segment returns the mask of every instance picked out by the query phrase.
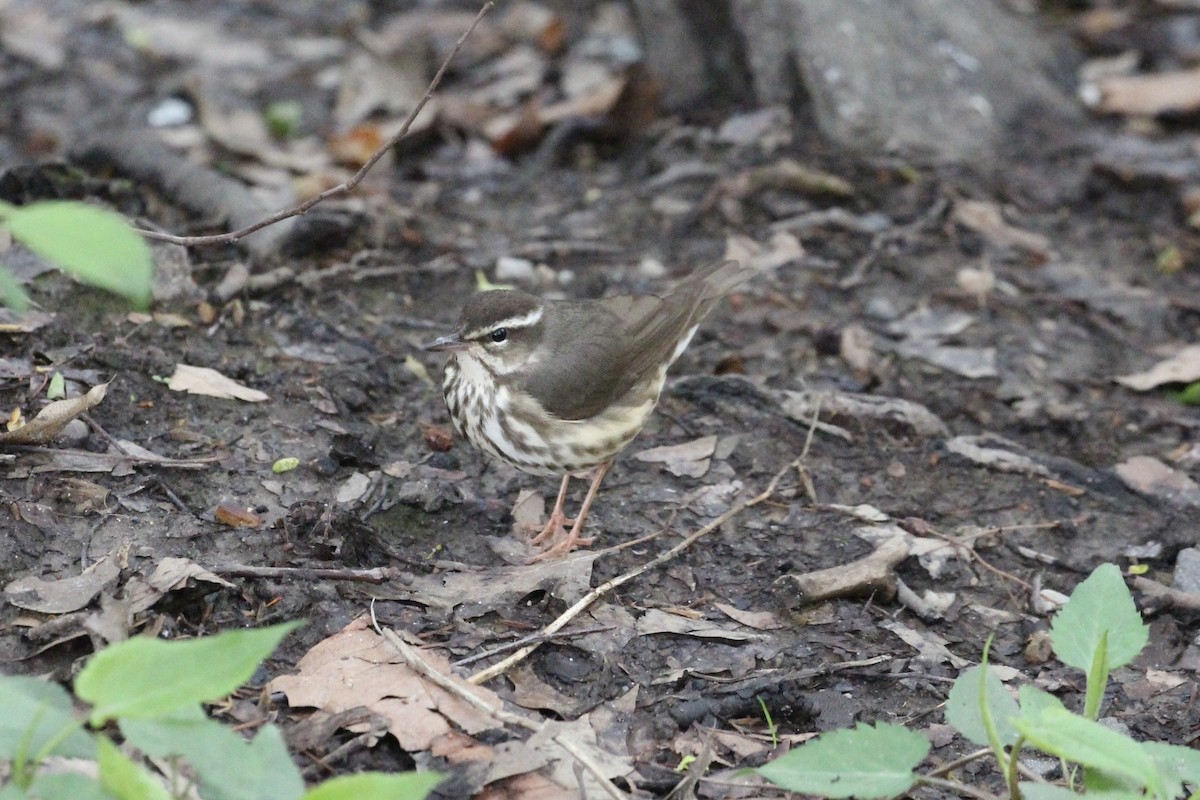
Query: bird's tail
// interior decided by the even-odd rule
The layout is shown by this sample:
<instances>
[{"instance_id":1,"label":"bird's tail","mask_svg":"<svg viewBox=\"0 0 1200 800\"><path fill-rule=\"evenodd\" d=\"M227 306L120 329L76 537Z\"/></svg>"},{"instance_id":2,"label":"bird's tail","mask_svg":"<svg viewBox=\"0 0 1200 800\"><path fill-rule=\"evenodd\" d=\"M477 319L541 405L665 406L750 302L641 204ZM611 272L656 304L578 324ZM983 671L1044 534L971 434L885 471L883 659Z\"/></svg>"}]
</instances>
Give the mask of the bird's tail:
<instances>
[{"instance_id":1,"label":"bird's tail","mask_svg":"<svg viewBox=\"0 0 1200 800\"><path fill-rule=\"evenodd\" d=\"M702 303L719 299L760 272L759 268L734 260L724 260L707 265L695 271L679 284L677 292L696 291L697 301Z\"/></svg>"}]
</instances>

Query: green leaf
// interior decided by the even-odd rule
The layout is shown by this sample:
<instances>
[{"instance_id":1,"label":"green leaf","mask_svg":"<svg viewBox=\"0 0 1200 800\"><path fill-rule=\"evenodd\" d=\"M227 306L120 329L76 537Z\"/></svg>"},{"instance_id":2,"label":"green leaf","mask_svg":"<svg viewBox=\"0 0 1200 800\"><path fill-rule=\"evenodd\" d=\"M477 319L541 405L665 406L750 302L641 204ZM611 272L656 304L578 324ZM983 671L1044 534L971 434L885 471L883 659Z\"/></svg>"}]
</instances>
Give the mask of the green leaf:
<instances>
[{"instance_id":1,"label":"green leaf","mask_svg":"<svg viewBox=\"0 0 1200 800\"><path fill-rule=\"evenodd\" d=\"M955 680L946 702L945 719L969 740L976 745L989 746L990 742L982 715L979 698L981 690L985 693L989 709L1001 744L1006 746L1014 743L1019 735L1011 721L1020 714L1020 709L993 670L979 665L966 670Z\"/></svg>"},{"instance_id":2,"label":"green leaf","mask_svg":"<svg viewBox=\"0 0 1200 800\"><path fill-rule=\"evenodd\" d=\"M144 767L126 756L111 742L105 737L98 737L98 758L100 774L100 783L105 792L120 800L173 800L166 788Z\"/></svg>"},{"instance_id":3,"label":"green leaf","mask_svg":"<svg viewBox=\"0 0 1200 800\"><path fill-rule=\"evenodd\" d=\"M319 785L304 795L304 800L423 800L446 776L436 772L413 772L395 775L379 773L363 773L333 778Z\"/></svg>"},{"instance_id":4,"label":"green leaf","mask_svg":"<svg viewBox=\"0 0 1200 800\"><path fill-rule=\"evenodd\" d=\"M1195 750L1188 747L1157 742L1146 742L1141 745L1162 773L1190 785L1195 789L1200 787L1200 751Z\"/></svg>"},{"instance_id":5,"label":"green leaf","mask_svg":"<svg viewBox=\"0 0 1200 800\"><path fill-rule=\"evenodd\" d=\"M46 398L50 400L66 399L65 380L62 372L55 371L52 375L46 391Z\"/></svg>"},{"instance_id":6,"label":"green leaf","mask_svg":"<svg viewBox=\"0 0 1200 800\"><path fill-rule=\"evenodd\" d=\"M1154 795L1161 797L1164 791L1163 777L1157 766L1139 742L1093 721L1064 710L1046 709L1034 720L1018 718L1013 722L1031 745L1061 758L1114 775L1132 779L1137 785L1149 788Z\"/></svg>"},{"instance_id":7,"label":"green leaf","mask_svg":"<svg viewBox=\"0 0 1200 800\"><path fill-rule=\"evenodd\" d=\"M25 791L14 783L9 783L0 787L0 800L26 800L30 797Z\"/></svg>"},{"instance_id":8,"label":"green leaf","mask_svg":"<svg viewBox=\"0 0 1200 800\"><path fill-rule=\"evenodd\" d=\"M207 717L198 706L190 706L163 718L148 720L122 719L119 726L127 741L148 756L156 758L181 757L193 768L201 783L203 797L207 800L293 800L304 794L304 782L288 751L278 728L272 725L263 726L251 742L230 728Z\"/></svg>"},{"instance_id":9,"label":"green leaf","mask_svg":"<svg viewBox=\"0 0 1200 800\"><path fill-rule=\"evenodd\" d=\"M143 239L131 229L122 216L114 212L77 202L65 201L47 201L6 209L3 220L13 237L41 257L93 285L121 295L140 307L148 306L151 296L153 262L149 247Z\"/></svg>"},{"instance_id":10,"label":"green leaf","mask_svg":"<svg viewBox=\"0 0 1200 800\"><path fill-rule=\"evenodd\" d=\"M1142 621L1118 568L1111 564L1102 564L1086 579L1076 587L1069 600L1052 622L1051 635L1054 652L1062 662L1086 673L1092 669L1094 654L1105 644L1103 663L1107 671L1130 663L1148 642L1148 627Z\"/></svg>"},{"instance_id":11,"label":"green leaf","mask_svg":"<svg viewBox=\"0 0 1200 800\"><path fill-rule=\"evenodd\" d=\"M111 800L111 795L105 793L97 781L93 778L77 773L59 773L53 774L39 775L30 786L29 793L32 797L48 800L52 798L59 798L63 800Z\"/></svg>"},{"instance_id":12,"label":"green leaf","mask_svg":"<svg viewBox=\"0 0 1200 800\"><path fill-rule=\"evenodd\" d=\"M1080 800L1085 797L1089 800L1146 800L1144 795L1134 792L1088 792L1085 796L1059 785L1045 783L1021 782L1019 785L1023 800Z\"/></svg>"},{"instance_id":13,"label":"green leaf","mask_svg":"<svg viewBox=\"0 0 1200 800\"><path fill-rule=\"evenodd\" d=\"M82 729L82 723L75 718L72 702L67 692L59 685L30 677L18 676L0 676L0 748L0 760L12 759L20 755L27 759L36 757L54 739L66 735L52 750L53 754L85 758L95 758L95 745L93 737Z\"/></svg>"},{"instance_id":14,"label":"green leaf","mask_svg":"<svg viewBox=\"0 0 1200 800\"><path fill-rule=\"evenodd\" d=\"M230 693L250 678L257 667L275 648L284 636L303 623L292 622L260 629L233 631L187 641L166 641L144 637L137 637L112 646L94 655L78 676L75 683L76 695L94 706L90 719L96 727L114 718L154 718L193 704L216 700Z\"/></svg>"},{"instance_id":15,"label":"green leaf","mask_svg":"<svg viewBox=\"0 0 1200 800\"><path fill-rule=\"evenodd\" d=\"M1018 695L1020 711L1020 717L1034 722L1041 714L1048 710L1055 709L1065 711L1067 710L1060 699L1050 693L1030 684L1024 684L1018 688Z\"/></svg>"},{"instance_id":16,"label":"green leaf","mask_svg":"<svg viewBox=\"0 0 1200 800\"><path fill-rule=\"evenodd\" d=\"M11 272L0 264L0 302L18 312L24 312L29 306L29 298L24 289Z\"/></svg>"},{"instance_id":17,"label":"green leaf","mask_svg":"<svg viewBox=\"0 0 1200 800\"><path fill-rule=\"evenodd\" d=\"M920 734L900 726L884 723L873 726L860 724L853 729L845 729L827 733L796 748L782 757L757 769L758 773L775 784L792 791L832 798L854 797L865 798L884 798L900 794L911 788L917 778L913 771L929 752L930 743Z\"/></svg>"}]
</instances>

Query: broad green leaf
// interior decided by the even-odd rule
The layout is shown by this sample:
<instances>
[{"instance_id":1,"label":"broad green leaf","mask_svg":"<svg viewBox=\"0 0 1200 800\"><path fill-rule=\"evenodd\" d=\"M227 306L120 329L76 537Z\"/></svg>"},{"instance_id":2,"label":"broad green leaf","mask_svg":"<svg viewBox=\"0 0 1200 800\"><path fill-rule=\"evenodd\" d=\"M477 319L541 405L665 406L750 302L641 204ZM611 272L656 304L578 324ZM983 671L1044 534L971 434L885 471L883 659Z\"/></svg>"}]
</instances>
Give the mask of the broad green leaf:
<instances>
[{"instance_id":1,"label":"broad green leaf","mask_svg":"<svg viewBox=\"0 0 1200 800\"><path fill-rule=\"evenodd\" d=\"M787 790L833 798L855 797L862 798L884 798L900 794L911 788L917 778L913 770L927 755L931 744L922 735L903 727L886 723L869 726L861 723L853 729L844 729L827 733L796 748L784 756L757 769L758 774Z\"/></svg>"},{"instance_id":2,"label":"broad green leaf","mask_svg":"<svg viewBox=\"0 0 1200 800\"><path fill-rule=\"evenodd\" d=\"M1157 742L1146 742L1141 745L1162 772L1192 786L1194 790L1200 787L1200 752L1188 747Z\"/></svg>"},{"instance_id":3,"label":"broad green leaf","mask_svg":"<svg viewBox=\"0 0 1200 800\"><path fill-rule=\"evenodd\" d=\"M9 783L0 787L0 800L26 800L29 796L26 792L14 783Z\"/></svg>"},{"instance_id":4,"label":"broad green leaf","mask_svg":"<svg viewBox=\"0 0 1200 800\"><path fill-rule=\"evenodd\" d=\"M263 726L251 742L230 728L207 717L197 705L162 718L149 720L122 719L119 726L127 741L146 755L157 758L180 757L191 765L199 779L205 800L294 800L304 794L303 779L288 752L278 729L272 725Z\"/></svg>"},{"instance_id":5,"label":"broad green leaf","mask_svg":"<svg viewBox=\"0 0 1200 800\"><path fill-rule=\"evenodd\" d=\"M87 282L125 297L140 307L146 307L150 302L153 267L151 252L145 241L129 227L124 218L117 213L78 202L64 201L47 201L6 209L3 220L13 237L41 257Z\"/></svg>"},{"instance_id":6,"label":"broad green leaf","mask_svg":"<svg viewBox=\"0 0 1200 800\"><path fill-rule=\"evenodd\" d=\"M1141 782L1128 776L1114 774L1094 768L1083 769L1083 789L1088 796L1105 794L1122 793L1142 796L1144 800L1146 796Z\"/></svg>"},{"instance_id":7,"label":"broad green leaf","mask_svg":"<svg viewBox=\"0 0 1200 800\"><path fill-rule=\"evenodd\" d=\"M275 648L283 637L303 623L292 622L261 629L230 631L202 638L182 641L167 641L143 637L136 637L109 647L94 655L78 676L75 683L76 695L94 706L90 717L92 724L98 726L114 718L154 718L184 707L221 698L248 680L258 666Z\"/></svg>"},{"instance_id":8,"label":"broad green leaf","mask_svg":"<svg viewBox=\"0 0 1200 800\"><path fill-rule=\"evenodd\" d=\"M118 800L173 800L170 793L146 768L127 757L111 742L105 737L98 737L98 758L101 786L103 790Z\"/></svg>"},{"instance_id":9,"label":"broad green leaf","mask_svg":"<svg viewBox=\"0 0 1200 800\"><path fill-rule=\"evenodd\" d=\"M26 759L34 758L55 738L66 736L51 752L58 755L91 758L95 758L95 745L93 737L82 729L82 724L74 717L72 701L66 691L59 685L30 677L16 676L0 676L0 748L0 760L9 760L20 754Z\"/></svg>"},{"instance_id":10,"label":"broad green leaf","mask_svg":"<svg viewBox=\"0 0 1200 800\"><path fill-rule=\"evenodd\" d=\"M24 312L29 306L29 298L24 289L11 272L0 264L0 303L13 309L18 312Z\"/></svg>"},{"instance_id":11,"label":"broad green leaf","mask_svg":"<svg viewBox=\"0 0 1200 800\"><path fill-rule=\"evenodd\" d=\"M1038 716L1050 709L1067 710L1059 698L1031 684L1022 684L1018 690L1018 695L1020 710L1020 717L1030 721L1036 722Z\"/></svg>"},{"instance_id":12,"label":"broad green leaf","mask_svg":"<svg viewBox=\"0 0 1200 800\"><path fill-rule=\"evenodd\" d=\"M1047 783L1021 782L1019 786L1024 800L1079 800L1085 796L1088 800L1146 800L1144 795L1134 792L1088 792L1086 796L1072 791L1066 787Z\"/></svg>"},{"instance_id":13,"label":"broad green leaf","mask_svg":"<svg viewBox=\"0 0 1200 800\"><path fill-rule=\"evenodd\" d=\"M1011 721L1021 712L1018 706L992 669L976 665L966 670L955 680L946 702L945 715L946 721L960 731L968 740L977 745L986 746L990 745L980 706L981 681L993 721L1001 744L1007 746L1016 741L1018 734Z\"/></svg>"},{"instance_id":14,"label":"broad green leaf","mask_svg":"<svg viewBox=\"0 0 1200 800\"><path fill-rule=\"evenodd\" d=\"M1064 710L1046 709L1034 721L1018 717L1013 723L1032 746L1067 760L1114 775L1132 779L1137 785L1148 787L1155 796L1162 796L1164 783L1158 768L1139 742L1095 722Z\"/></svg>"},{"instance_id":15,"label":"broad green leaf","mask_svg":"<svg viewBox=\"0 0 1200 800\"><path fill-rule=\"evenodd\" d=\"M112 796L104 792L99 783L93 778L78 773L61 773L55 774L39 775L30 786L29 794L41 800L48 800L55 798L62 800L112 800Z\"/></svg>"},{"instance_id":16,"label":"broad green leaf","mask_svg":"<svg viewBox=\"0 0 1200 800\"><path fill-rule=\"evenodd\" d=\"M446 776L436 772L413 772L394 775L379 773L363 773L333 778L321 784L305 794L303 800L423 800Z\"/></svg>"},{"instance_id":17,"label":"broad green leaf","mask_svg":"<svg viewBox=\"0 0 1200 800\"><path fill-rule=\"evenodd\" d=\"M1069 600L1052 622L1051 635L1054 652L1063 663L1087 673L1093 669L1093 656L1105 641L1104 661L1106 671L1129 663L1137 656L1148 640L1148 627L1143 623L1117 566L1103 563L1086 579L1076 587Z\"/></svg>"}]
</instances>

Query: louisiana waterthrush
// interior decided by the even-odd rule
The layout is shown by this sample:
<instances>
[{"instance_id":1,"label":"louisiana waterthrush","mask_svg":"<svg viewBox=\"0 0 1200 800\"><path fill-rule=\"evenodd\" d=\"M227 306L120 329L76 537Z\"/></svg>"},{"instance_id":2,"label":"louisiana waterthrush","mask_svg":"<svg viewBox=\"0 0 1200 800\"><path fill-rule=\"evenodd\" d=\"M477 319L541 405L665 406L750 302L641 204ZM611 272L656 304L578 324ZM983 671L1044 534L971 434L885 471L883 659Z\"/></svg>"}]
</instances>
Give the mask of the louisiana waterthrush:
<instances>
[{"instance_id":1,"label":"louisiana waterthrush","mask_svg":"<svg viewBox=\"0 0 1200 800\"><path fill-rule=\"evenodd\" d=\"M666 295L622 295L587 301L545 300L519 290L484 291L469 299L453 332L427 345L427 350L451 353L444 370L443 392L455 429L483 452L530 474L564 476L554 508L544 529L531 541L548 546L539 559L568 552L577 545L591 542L579 536L589 508L613 459L641 430L658 400L668 367L683 353L703 317L726 294L758 271L735 261L721 261L696 271ZM571 476L594 470L591 486L574 521L562 512Z\"/></svg>"}]
</instances>

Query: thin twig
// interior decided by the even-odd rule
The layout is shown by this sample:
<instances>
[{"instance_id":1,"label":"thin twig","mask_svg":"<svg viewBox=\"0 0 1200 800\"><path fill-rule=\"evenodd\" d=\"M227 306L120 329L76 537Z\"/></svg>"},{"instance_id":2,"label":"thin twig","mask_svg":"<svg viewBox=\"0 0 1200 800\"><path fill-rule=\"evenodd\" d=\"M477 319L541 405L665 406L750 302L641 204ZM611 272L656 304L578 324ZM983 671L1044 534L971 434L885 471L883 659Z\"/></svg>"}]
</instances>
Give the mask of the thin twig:
<instances>
[{"instance_id":1,"label":"thin twig","mask_svg":"<svg viewBox=\"0 0 1200 800\"><path fill-rule=\"evenodd\" d=\"M738 503L667 551L643 565L616 577L593 589L542 630L542 636L550 636L558 631L598 599L619 586L673 559L701 538L710 533L743 511L764 502L773 496L779 483L790 470L798 467L801 462L799 457L777 472L763 492L752 498ZM467 679L472 684L482 684L500 675L524 659L538 647L540 643L534 643L523 648L507 658L488 668L474 674Z\"/></svg>"},{"instance_id":2,"label":"thin twig","mask_svg":"<svg viewBox=\"0 0 1200 800\"><path fill-rule=\"evenodd\" d=\"M201 236L181 236L146 230L136 231L146 238L186 246L195 246L233 243L250 234L286 219L304 214L314 206L330 197L348 194L356 188L385 153L407 137L410 128L418 115L432 98L450 64L482 19L494 6L493 0L487 0L442 63L429 85L425 93L406 118L398 131L379 147L359 170L348 180L311 197L291 208L277 212L253 224L233 232Z\"/></svg>"},{"instance_id":3,"label":"thin twig","mask_svg":"<svg viewBox=\"0 0 1200 800\"><path fill-rule=\"evenodd\" d=\"M917 776L917 783L940 788L981 800L1003 800L1000 796L994 795L959 782L925 776Z\"/></svg>"},{"instance_id":4,"label":"thin twig","mask_svg":"<svg viewBox=\"0 0 1200 800\"><path fill-rule=\"evenodd\" d=\"M452 663L454 667L459 668L467 666L481 660L505 653L523 646L536 642L540 644L548 638L569 639L614 630L614 626L608 625L598 625L592 627L563 632L548 637L541 633L537 633L525 636L483 652L469 656Z\"/></svg>"},{"instance_id":5,"label":"thin twig","mask_svg":"<svg viewBox=\"0 0 1200 800\"><path fill-rule=\"evenodd\" d=\"M304 580L341 580L374 583L382 583L399 577L400 570L393 567L383 567L367 569L336 568L267 567L233 564L211 567L214 574L241 577L282 578L292 578Z\"/></svg>"},{"instance_id":6,"label":"thin twig","mask_svg":"<svg viewBox=\"0 0 1200 800\"><path fill-rule=\"evenodd\" d=\"M940 777L981 758L989 756L992 752L991 748L984 747L960 757L952 761L942 765L927 774L932 777Z\"/></svg>"}]
</instances>

